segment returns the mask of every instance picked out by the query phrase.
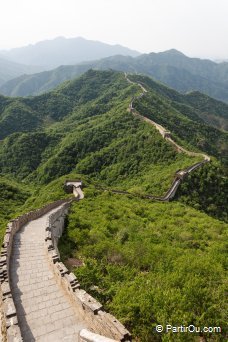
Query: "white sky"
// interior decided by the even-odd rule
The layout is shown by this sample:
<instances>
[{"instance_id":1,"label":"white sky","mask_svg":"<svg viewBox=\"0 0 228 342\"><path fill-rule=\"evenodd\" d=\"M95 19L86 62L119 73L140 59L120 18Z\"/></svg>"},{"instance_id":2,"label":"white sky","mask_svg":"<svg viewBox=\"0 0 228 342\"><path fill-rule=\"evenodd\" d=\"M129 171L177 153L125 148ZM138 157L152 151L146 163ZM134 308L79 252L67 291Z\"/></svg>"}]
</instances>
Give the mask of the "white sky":
<instances>
[{"instance_id":1,"label":"white sky","mask_svg":"<svg viewBox=\"0 0 228 342\"><path fill-rule=\"evenodd\" d=\"M27 45L42 40L54 38L58 36L73 37L81 36L88 39L97 40L112 44L118 43L141 52L155 52L162 51L172 48L176 48L189 56L228 59L228 0L0 0L0 49L7 49Z\"/></svg>"}]
</instances>

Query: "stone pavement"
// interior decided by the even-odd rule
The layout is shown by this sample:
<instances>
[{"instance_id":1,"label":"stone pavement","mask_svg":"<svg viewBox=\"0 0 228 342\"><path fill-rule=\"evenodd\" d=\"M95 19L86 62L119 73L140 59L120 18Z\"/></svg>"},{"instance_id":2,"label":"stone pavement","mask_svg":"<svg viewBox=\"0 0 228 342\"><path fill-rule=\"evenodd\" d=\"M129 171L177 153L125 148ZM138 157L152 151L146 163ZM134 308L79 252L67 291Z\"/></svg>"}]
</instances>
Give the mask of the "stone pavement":
<instances>
[{"instance_id":1,"label":"stone pavement","mask_svg":"<svg viewBox=\"0 0 228 342\"><path fill-rule=\"evenodd\" d=\"M78 314L74 311L69 298L67 294L58 283L52 271L47 258L45 242L45 231L47 219L49 215L59 209L58 207L38 219L31 221L22 228L19 232L15 234L12 249L10 273L12 292L17 311L19 324L24 342L40 341L45 342L69 342L78 341L78 337L79 331L83 328L87 328L87 325Z\"/></svg>"}]
</instances>

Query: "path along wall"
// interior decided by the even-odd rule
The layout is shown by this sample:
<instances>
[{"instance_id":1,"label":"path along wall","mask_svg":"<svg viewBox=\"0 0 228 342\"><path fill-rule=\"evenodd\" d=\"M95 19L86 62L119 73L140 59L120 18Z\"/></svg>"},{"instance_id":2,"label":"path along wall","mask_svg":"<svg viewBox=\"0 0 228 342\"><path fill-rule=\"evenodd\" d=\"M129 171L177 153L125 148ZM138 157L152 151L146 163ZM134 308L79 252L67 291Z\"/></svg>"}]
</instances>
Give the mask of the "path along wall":
<instances>
[{"instance_id":1,"label":"path along wall","mask_svg":"<svg viewBox=\"0 0 228 342\"><path fill-rule=\"evenodd\" d=\"M1 332L0 341L13 341L18 342L22 341L21 333L18 324L17 314L12 295L10 285L9 270L10 264L10 260L13 238L16 232L23 226L30 221L38 218L45 214L49 211L59 206L69 200L60 200L49 204L41 208L22 215L17 218L10 221L7 226L1 250L0 259L0 278L1 290L0 288L1 296L0 300L1 314L2 319L1 322Z\"/></svg>"},{"instance_id":2,"label":"path along wall","mask_svg":"<svg viewBox=\"0 0 228 342\"><path fill-rule=\"evenodd\" d=\"M66 200L60 200L47 205L37 210L32 211L13 220L11 220L7 226L5 235L2 246L0 257L0 281L1 285L0 289L1 301L1 324L0 341L18 342L22 341L21 333L19 328L16 310L11 291L9 274L10 260L13 238L16 232L23 226L30 221L38 218L45 214L49 211L60 206L60 209L48 217L46 229L46 241L47 253L50 264L56 276L56 280L63 286L71 298L72 306L76 311L81 313L82 317L89 323L93 334L87 333L89 338L83 340L83 336L79 338L82 341L94 342L105 336L116 341L131 341L131 335L119 321L114 317L103 310L102 305L98 302L85 291L81 289L79 284L74 274L70 272L60 260L58 248L58 241L63 232L64 228L65 218L69 210L70 204L76 199L68 199Z\"/></svg>"},{"instance_id":3,"label":"path along wall","mask_svg":"<svg viewBox=\"0 0 228 342\"><path fill-rule=\"evenodd\" d=\"M127 329L112 315L104 311L102 305L85 291L80 289L80 285L75 275L68 270L64 264L60 261L58 247L58 240L64 229L64 221L69 209L70 203L66 203L57 211L49 216L46 229L46 239L47 252L50 264L52 268L57 280L69 295L71 299L72 305L76 312L80 312L81 317L88 322L91 332L84 332L80 337L80 341L87 341L91 342L100 341L108 341L110 339L113 341L131 341L131 335Z\"/></svg>"}]
</instances>

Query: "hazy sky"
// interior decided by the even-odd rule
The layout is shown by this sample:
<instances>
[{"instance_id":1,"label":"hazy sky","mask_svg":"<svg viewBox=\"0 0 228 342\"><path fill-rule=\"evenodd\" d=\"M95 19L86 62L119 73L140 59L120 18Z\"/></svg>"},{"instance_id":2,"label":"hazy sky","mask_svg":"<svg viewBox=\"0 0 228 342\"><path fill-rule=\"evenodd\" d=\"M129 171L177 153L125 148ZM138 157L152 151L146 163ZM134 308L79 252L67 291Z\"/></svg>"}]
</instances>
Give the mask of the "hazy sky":
<instances>
[{"instance_id":1,"label":"hazy sky","mask_svg":"<svg viewBox=\"0 0 228 342\"><path fill-rule=\"evenodd\" d=\"M88 39L97 40L113 44L118 43L142 52L154 52L163 51L171 48L175 48L190 56L228 59L228 0L0 0L0 49L5 49L27 45L42 40L54 38L58 36L73 37L81 36Z\"/></svg>"}]
</instances>

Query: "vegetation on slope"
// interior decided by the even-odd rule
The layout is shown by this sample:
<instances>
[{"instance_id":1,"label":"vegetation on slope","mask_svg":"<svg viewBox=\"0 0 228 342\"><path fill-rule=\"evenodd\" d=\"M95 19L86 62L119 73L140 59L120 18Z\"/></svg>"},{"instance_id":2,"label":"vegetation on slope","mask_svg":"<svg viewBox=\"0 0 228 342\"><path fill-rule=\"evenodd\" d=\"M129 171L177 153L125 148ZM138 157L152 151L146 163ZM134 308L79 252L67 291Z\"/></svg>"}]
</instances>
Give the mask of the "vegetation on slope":
<instances>
[{"instance_id":1,"label":"vegetation on slope","mask_svg":"<svg viewBox=\"0 0 228 342\"><path fill-rule=\"evenodd\" d=\"M15 133L10 135L4 140L0 146L0 166L1 170L4 174L8 174L13 176L19 179L23 179L39 166L39 165L51 149L55 146L58 141L58 136L52 136L48 135L43 132L35 132L33 133Z\"/></svg>"},{"instance_id":2,"label":"vegetation on slope","mask_svg":"<svg viewBox=\"0 0 228 342\"><path fill-rule=\"evenodd\" d=\"M53 89L63 82L69 80L73 79L87 71L89 68L87 64L81 64L83 65L70 66L61 66L53 70L41 72L35 74L29 75L22 75L16 78L12 79L2 85L0 81L0 93L10 96L31 96L38 95L45 92L49 91Z\"/></svg>"},{"instance_id":3,"label":"vegetation on slope","mask_svg":"<svg viewBox=\"0 0 228 342\"><path fill-rule=\"evenodd\" d=\"M192 92L185 95L185 102L190 105L197 109L197 113L203 120L206 124L211 125L217 128L228 131L228 105L222 102L218 101L203 94L195 91L196 92Z\"/></svg>"},{"instance_id":4,"label":"vegetation on slope","mask_svg":"<svg viewBox=\"0 0 228 342\"><path fill-rule=\"evenodd\" d=\"M21 207L31 194L31 189L27 186L20 184L13 180L2 176L0 176L0 194L1 192L0 201L0 241L4 234L6 226L9 220L19 212Z\"/></svg>"},{"instance_id":5,"label":"vegetation on slope","mask_svg":"<svg viewBox=\"0 0 228 342\"><path fill-rule=\"evenodd\" d=\"M81 261L84 265L74 270L82 286L104 304L106 309L110 311L128 327L137 341L173 341L175 336L175 341L192 341L192 335L184 334L168 335L158 335L155 331L155 326L159 324L163 325L170 324L176 326L193 324L197 326L220 326L225 327L225 261L226 257L225 248L225 225L221 222L211 218L200 212L177 202L169 203L152 203L148 201L107 193L99 193L87 188L85 199L73 206L69 219L68 227L61 241L60 248L63 258L73 257ZM221 334L214 334L214 341L224 340Z\"/></svg>"},{"instance_id":6,"label":"vegetation on slope","mask_svg":"<svg viewBox=\"0 0 228 342\"><path fill-rule=\"evenodd\" d=\"M228 221L228 214L227 210L228 206L228 179L224 173L224 171L219 165L213 164L207 164L197 170L193 173L189 175L187 179L183 182L178 190L177 195L177 199L197 209L205 212L209 215L217 218L220 220Z\"/></svg>"},{"instance_id":7,"label":"vegetation on slope","mask_svg":"<svg viewBox=\"0 0 228 342\"><path fill-rule=\"evenodd\" d=\"M167 89L163 89L162 96L159 92L160 87L154 87L154 82L148 78L141 76L134 76L133 79L145 83L149 91L143 98L134 100L134 106L138 111L142 115L149 118L165 127L166 129L171 131L176 140L180 139L180 144L187 146L186 143L189 144L189 148L204 151L211 155L215 156L221 160L225 165L227 162L227 158L228 134L217 129L204 124L199 116L192 110L195 108L190 108L173 96L172 90Z\"/></svg>"},{"instance_id":8,"label":"vegetation on slope","mask_svg":"<svg viewBox=\"0 0 228 342\"><path fill-rule=\"evenodd\" d=\"M131 80L139 81L143 83L157 93L157 95L161 95L167 99L173 107L179 110L191 119L200 123L206 123L206 124L219 129L227 130L228 126L228 104L222 102L196 91L190 92L184 95L160 83L156 82L152 79L144 76L135 75L131 75Z\"/></svg>"},{"instance_id":9,"label":"vegetation on slope","mask_svg":"<svg viewBox=\"0 0 228 342\"><path fill-rule=\"evenodd\" d=\"M74 170L78 173L88 175L93 180L106 185L114 185L120 188L128 189L134 185L141 186L144 191L152 191L161 194L165 192L171 183L176 170L190 165L198 160L198 158L192 158L176 153L172 146L164 141L156 130L148 125L132 118L131 114L126 112L126 102L118 108L118 114L113 110L107 113L103 117L95 118L90 121L90 125L81 125L65 138L63 139L56 152L48 161L40 166L35 173L40 181L47 182L57 176L60 176ZM144 185L143 177L147 178Z\"/></svg>"},{"instance_id":10,"label":"vegetation on slope","mask_svg":"<svg viewBox=\"0 0 228 342\"><path fill-rule=\"evenodd\" d=\"M72 113L73 109L90 101L94 100L103 93L107 93L110 97L105 99L108 101L113 96L115 96L115 92L128 87L127 86L125 81L121 74L110 72L105 72L101 73L90 70L78 79L71 82L67 82L58 89L52 92L35 97L29 98L16 98L12 100L4 97L0 97L0 140L11 134L17 132L28 132L46 128L56 122L63 120L67 115ZM109 88L111 89L111 93L109 92Z\"/></svg>"},{"instance_id":11,"label":"vegetation on slope","mask_svg":"<svg viewBox=\"0 0 228 342\"><path fill-rule=\"evenodd\" d=\"M130 100L133 91L139 91L136 86L129 85L122 74L111 72L100 72L90 71L78 80L65 84L55 92L55 96L61 94L60 99L65 98L65 103L72 102L65 116L54 110L53 94L46 94L36 98L26 99L26 105L33 109L37 114L40 109L39 117L52 118L53 122L48 124L45 130L37 132L15 133L8 136L0 145L0 167L3 173L13 175L19 179L25 179L41 183L47 183L54 179L72 171L90 176L93 180L105 185L134 191L151 193L161 195L166 192L172 181L176 170L193 164L199 158L191 158L183 154L178 154L172 146L165 141L153 127L133 117L127 110ZM71 109L73 113L67 114Z\"/></svg>"},{"instance_id":12,"label":"vegetation on slope","mask_svg":"<svg viewBox=\"0 0 228 342\"><path fill-rule=\"evenodd\" d=\"M106 187L128 190L135 194L147 193L155 195L162 195L168 190L177 169L182 169L197 162L199 158L191 158L182 153L177 153L171 144L167 143L155 129L154 127L135 118L127 110L131 97L140 93L139 87L126 82L123 74L110 71L103 72L90 70L80 78L71 82L67 82L53 92L32 98L24 99L18 99L0 98L2 120L6 117L13 122L15 118L11 110L13 106L18 117L19 112L23 120L18 119L16 125L12 125L1 131L7 136L0 144L0 169L3 174L28 182L39 184L47 183L70 172L87 175L93 182ZM150 117L174 132L174 139L191 150L197 148L222 158L226 147L225 134L204 124L198 115L199 111L185 102L182 95L147 78L140 76L130 77L145 83L149 93L135 105L143 115ZM200 208L206 211L206 205ZM18 111L17 103L22 110ZM30 122L25 122L26 116ZM202 202L204 196L200 196Z\"/></svg>"}]
</instances>

